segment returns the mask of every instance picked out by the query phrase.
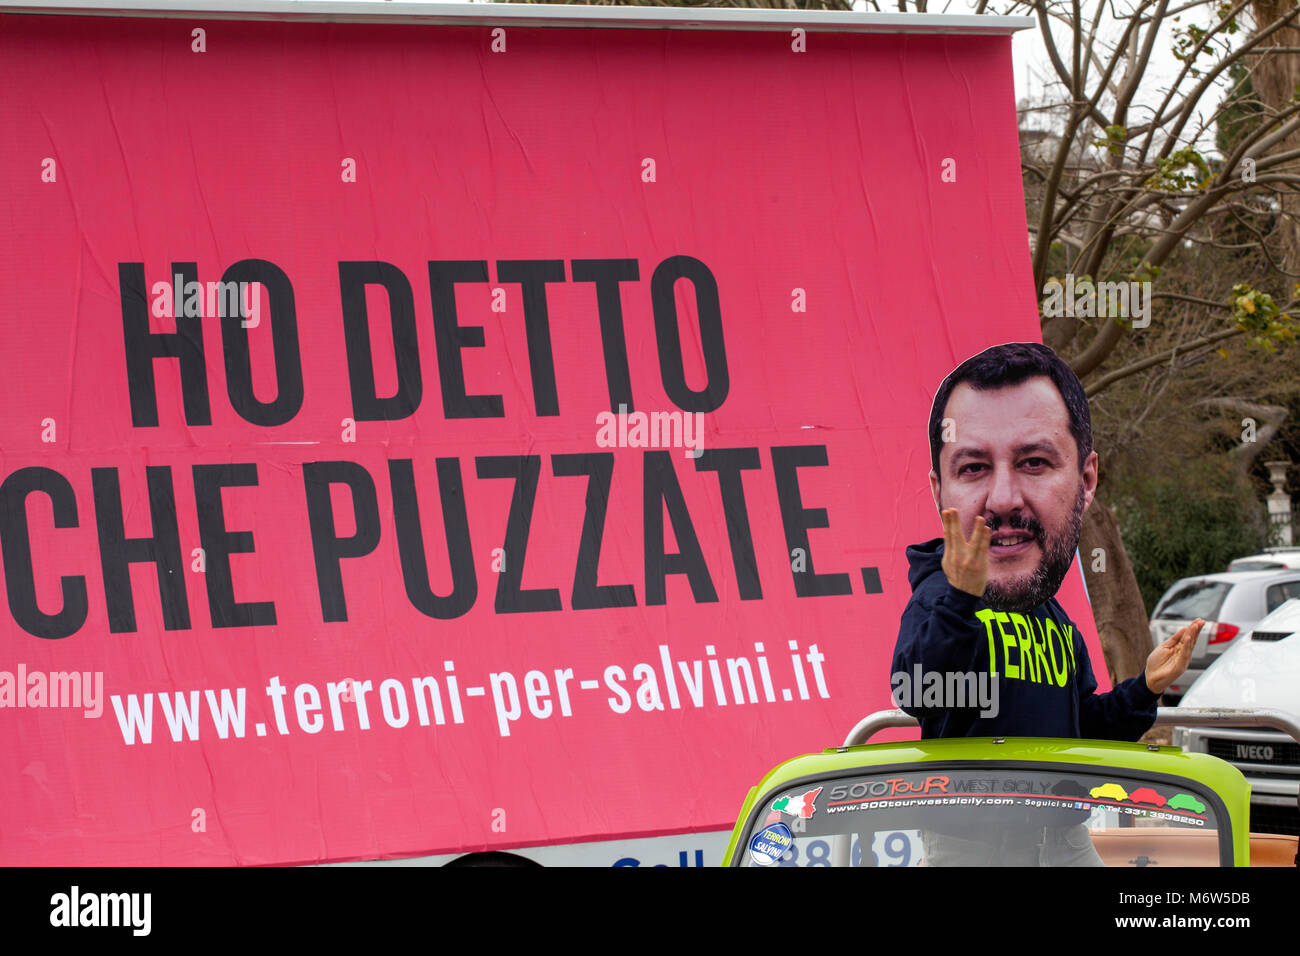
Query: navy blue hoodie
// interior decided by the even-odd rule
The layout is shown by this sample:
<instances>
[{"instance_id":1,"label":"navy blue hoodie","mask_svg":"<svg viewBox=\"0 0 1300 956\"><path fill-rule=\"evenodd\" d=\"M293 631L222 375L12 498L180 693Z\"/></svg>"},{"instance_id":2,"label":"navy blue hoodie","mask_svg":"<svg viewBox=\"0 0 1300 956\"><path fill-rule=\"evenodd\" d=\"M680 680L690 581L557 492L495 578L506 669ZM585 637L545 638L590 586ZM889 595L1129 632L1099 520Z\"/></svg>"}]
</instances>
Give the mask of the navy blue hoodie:
<instances>
[{"instance_id":1,"label":"navy blue hoodie","mask_svg":"<svg viewBox=\"0 0 1300 956\"><path fill-rule=\"evenodd\" d=\"M980 718L978 705L959 709L907 706L902 709L921 720L923 738L974 736L1013 736L1137 740L1154 722L1158 697L1148 689L1143 674L1119 683L1111 692L1099 694L1082 635L1054 597L1026 614L994 612L982 599L951 586L942 570L943 540L939 538L907 548L912 595L902 617L893 660L893 672L914 675L919 664L920 672L994 674L999 682L998 714Z\"/></svg>"}]
</instances>

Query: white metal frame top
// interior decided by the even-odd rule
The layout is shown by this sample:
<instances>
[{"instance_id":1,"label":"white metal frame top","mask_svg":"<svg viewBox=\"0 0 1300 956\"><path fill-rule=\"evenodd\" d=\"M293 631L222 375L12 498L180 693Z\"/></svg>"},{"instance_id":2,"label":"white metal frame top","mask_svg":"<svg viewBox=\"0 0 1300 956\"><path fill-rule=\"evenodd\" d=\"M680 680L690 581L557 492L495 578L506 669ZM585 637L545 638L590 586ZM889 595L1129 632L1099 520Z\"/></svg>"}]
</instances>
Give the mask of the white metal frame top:
<instances>
[{"instance_id":1,"label":"white metal frame top","mask_svg":"<svg viewBox=\"0 0 1300 956\"><path fill-rule=\"evenodd\" d=\"M558 4L389 2L385 0L200 0L188 3L175 0L45 0L41 3L0 1L0 14L48 14L205 20L216 19L443 25L783 31L798 28L817 32L1005 35L1035 25L1032 17L820 11L742 8L693 8L566 5Z\"/></svg>"}]
</instances>

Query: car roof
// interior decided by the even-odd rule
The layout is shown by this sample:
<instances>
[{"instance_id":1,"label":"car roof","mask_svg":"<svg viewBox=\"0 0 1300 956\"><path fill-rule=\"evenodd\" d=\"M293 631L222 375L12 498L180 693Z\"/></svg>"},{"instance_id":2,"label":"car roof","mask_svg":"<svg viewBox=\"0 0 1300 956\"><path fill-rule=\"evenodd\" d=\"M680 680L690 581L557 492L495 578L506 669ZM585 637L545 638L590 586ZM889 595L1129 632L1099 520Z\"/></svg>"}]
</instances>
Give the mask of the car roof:
<instances>
[{"instance_id":1,"label":"car roof","mask_svg":"<svg viewBox=\"0 0 1300 956\"><path fill-rule=\"evenodd\" d=\"M1265 581L1271 579L1287 579L1300 577L1300 568L1281 568L1263 570L1208 573L1190 576L1177 580L1168 590L1188 583L1200 581L1206 581L1235 584L1251 581Z\"/></svg>"},{"instance_id":2,"label":"car roof","mask_svg":"<svg viewBox=\"0 0 1300 956\"><path fill-rule=\"evenodd\" d=\"M769 771L755 789L761 794L813 775L871 771L871 767L958 760L1023 761L1093 765L1116 771L1172 773L1198 780L1215 788L1234 786L1241 776L1236 768L1206 754L1184 752L1180 748L1119 741L1016 737L997 738L942 738L830 748L819 754L808 754L785 761Z\"/></svg>"},{"instance_id":3,"label":"car roof","mask_svg":"<svg viewBox=\"0 0 1300 956\"><path fill-rule=\"evenodd\" d=\"M1300 560L1300 548L1290 547L1267 550L1263 552L1243 556L1231 560L1229 564L1248 561L1269 561Z\"/></svg>"}]
</instances>

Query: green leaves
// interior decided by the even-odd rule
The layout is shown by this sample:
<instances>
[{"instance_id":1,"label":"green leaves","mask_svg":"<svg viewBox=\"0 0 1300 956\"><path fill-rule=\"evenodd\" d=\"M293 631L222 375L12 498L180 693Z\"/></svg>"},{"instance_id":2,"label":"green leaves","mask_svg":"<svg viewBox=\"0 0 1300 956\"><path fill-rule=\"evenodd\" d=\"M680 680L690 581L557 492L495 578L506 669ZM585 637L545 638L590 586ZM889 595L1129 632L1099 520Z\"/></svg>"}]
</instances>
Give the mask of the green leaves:
<instances>
[{"instance_id":1,"label":"green leaves","mask_svg":"<svg viewBox=\"0 0 1300 956\"><path fill-rule=\"evenodd\" d=\"M1232 13L1234 4L1230 2L1223 2L1215 9L1215 15L1221 20L1230 16L1224 28L1224 32L1231 35L1236 33L1240 30L1236 15Z\"/></svg>"},{"instance_id":2,"label":"green leaves","mask_svg":"<svg viewBox=\"0 0 1300 956\"><path fill-rule=\"evenodd\" d=\"M1195 56L1194 51L1196 47L1206 35L1207 31L1194 25L1189 25L1185 27L1176 28L1174 32L1174 41L1172 51L1175 58L1186 63Z\"/></svg>"},{"instance_id":3,"label":"green leaves","mask_svg":"<svg viewBox=\"0 0 1300 956\"><path fill-rule=\"evenodd\" d=\"M1105 126L1106 139L1093 139L1092 145L1100 148L1105 147L1112 155L1121 156L1128 137L1128 131L1124 126L1118 125Z\"/></svg>"},{"instance_id":4,"label":"green leaves","mask_svg":"<svg viewBox=\"0 0 1300 956\"><path fill-rule=\"evenodd\" d=\"M1294 318L1286 313L1282 313L1271 295L1253 288L1244 282L1233 286L1231 301L1234 323L1240 329L1253 334L1247 339L1248 344L1263 348L1271 353L1277 353L1279 344L1287 344L1296 340L1297 330Z\"/></svg>"},{"instance_id":5,"label":"green leaves","mask_svg":"<svg viewBox=\"0 0 1300 956\"><path fill-rule=\"evenodd\" d=\"M1149 188L1167 191L1184 191L1188 189L1205 190L1213 180L1213 173L1203 156L1195 149L1189 146L1158 160L1156 164L1156 173L1148 179L1146 184Z\"/></svg>"}]
</instances>

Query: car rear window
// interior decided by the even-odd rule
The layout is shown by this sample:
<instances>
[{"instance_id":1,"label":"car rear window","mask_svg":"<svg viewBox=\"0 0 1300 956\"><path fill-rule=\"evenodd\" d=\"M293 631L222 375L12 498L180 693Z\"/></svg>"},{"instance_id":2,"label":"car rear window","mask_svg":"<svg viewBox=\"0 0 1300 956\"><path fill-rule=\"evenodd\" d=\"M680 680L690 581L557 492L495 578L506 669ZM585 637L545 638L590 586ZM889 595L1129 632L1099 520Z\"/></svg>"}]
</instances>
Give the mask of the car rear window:
<instances>
[{"instance_id":1,"label":"car rear window","mask_svg":"<svg viewBox=\"0 0 1300 956\"><path fill-rule=\"evenodd\" d=\"M988 760L974 767L928 763L922 766L851 770L839 775L803 779L770 791L754 806L744 841L737 844L732 863L744 866L908 866L1050 865L1040 852L1046 827L1062 838L1071 830L1077 851L1091 843L1096 862L1111 866L1178 865L1218 866L1231 860L1231 827L1212 792L1195 781L1138 771ZM1090 853L1064 854L1056 860L1056 865L1080 865Z\"/></svg>"},{"instance_id":2,"label":"car rear window","mask_svg":"<svg viewBox=\"0 0 1300 956\"><path fill-rule=\"evenodd\" d=\"M1191 620L1199 617L1208 620L1217 620L1217 616L1224 599L1231 588L1231 584L1226 582L1206 581L1195 581L1177 587L1161 604L1153 617L1160 619Z\"/></svg>"},{"instance_id":3,"label":"car rear window","mask_svg":"<svg viewBox=\"0 0 1300 956\"><path fill-rule=\"evenodd\" d=\"M1288 600L1293 598L1300 597L1300 581L1290 581L1271 586L1266 590L1267 612L1271 613Z\"/></svg>"}]
</instances>

